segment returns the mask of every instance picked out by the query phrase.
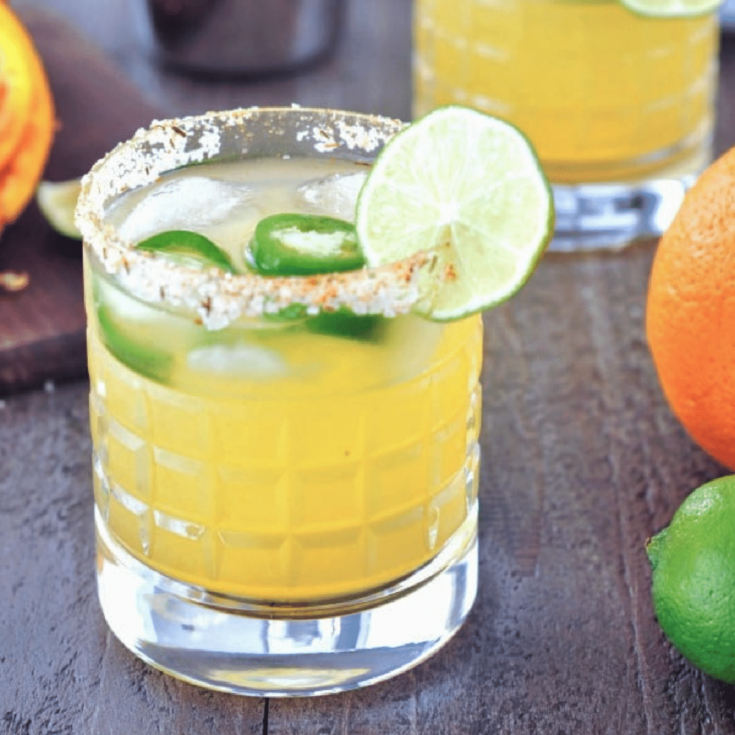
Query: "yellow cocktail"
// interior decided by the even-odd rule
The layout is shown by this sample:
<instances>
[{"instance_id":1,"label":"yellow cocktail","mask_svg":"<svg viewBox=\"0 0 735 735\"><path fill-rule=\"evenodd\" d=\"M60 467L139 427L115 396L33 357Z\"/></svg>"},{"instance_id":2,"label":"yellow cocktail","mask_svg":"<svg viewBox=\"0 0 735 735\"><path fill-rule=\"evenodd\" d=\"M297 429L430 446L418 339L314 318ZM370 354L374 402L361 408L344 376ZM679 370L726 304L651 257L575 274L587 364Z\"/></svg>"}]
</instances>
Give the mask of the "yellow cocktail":
<instances>
[{"instance_id":1,"label":"yellow cocktail","mask_svg":"<svg viewBox=\"0 0 735 735\"><path fill-rule=\"evenodd\" d=\"M643 182L650 177L679 179L696 174L710 158L717 73L718 24L716 12L693 18L655 18L638 15L614 0L468 0L459 4L450 0L418 0L415 6L415 39L414 111L417 116L439 105L457 102L473 106L503 118L519 127L529 136L553 185ZM563 227L567 200L557 199L558 221ZM595 214L602 206L585 207L580 198L578 215ZM610 209L618 211L629 204L618 202Z\"/></svg>"},{"instance_id":2,"label":"yellow cocktail","mask_svg":"<svg viewBox=\"0 0 735 735\"><path fill-rule=\"evenodd\" d=\"M297 109L251 110L158 124L117 148L94 168L83 189L78 219L85 229L85 274L100 597L107 621L118 637L139 656L177 676L215 688L244 693L315 693L352 687L385 677L427 656L461 625L475 596L482 328L479 314L448 323L431 322L410 312L426 294L424 254L384 267L302 277L265 277L252 273L247 248L256 224L279 212L307 212L351 218L366 166L401 124L380 118ZM154 232L184 229L212 239L233 265L233 273L184 253L145 252L140 243Z\"/></svg>"},{"instance_id":3,"label":"yellow cocktail","mask_svg":"<svg viewBox=\"0 0 735 735\"><path fill-rule=\"evenodd\" d=\"M442 326L408 315L387 320L371 339L310 332L308 326L233 327L212 334L184 319L135 302L97 274L96 293L88 302L92 430L97 458L95 480L97 504L107 533L132 555L160 573L216 593L243 597L256 602L314 601L368 592L402 578L431 560L474 515L477 486L481 328L479 316ZM139 373L108 348L110 325L99 318L109 306L116 309L114 329L150 350L164 367L153 378Z\"/></svg>"},{"instance_id":4,"label":"yellow cocktail","mask_svg":"<svg viewBox=\"0 0 735 735\"><path fill-rule=\"evenodd\" d=\"M714 15L683 19L643 18L613 0L586 2L582 0L469 0L459 6L450 0L418 0L416 11L416 74L415 107L418 115L438 105L462 101L511 121L529 135L553 181L588 182L637 175L690 152L711 135L713 98L716 79L717 22Z\"/></svg>"}]
</instances>

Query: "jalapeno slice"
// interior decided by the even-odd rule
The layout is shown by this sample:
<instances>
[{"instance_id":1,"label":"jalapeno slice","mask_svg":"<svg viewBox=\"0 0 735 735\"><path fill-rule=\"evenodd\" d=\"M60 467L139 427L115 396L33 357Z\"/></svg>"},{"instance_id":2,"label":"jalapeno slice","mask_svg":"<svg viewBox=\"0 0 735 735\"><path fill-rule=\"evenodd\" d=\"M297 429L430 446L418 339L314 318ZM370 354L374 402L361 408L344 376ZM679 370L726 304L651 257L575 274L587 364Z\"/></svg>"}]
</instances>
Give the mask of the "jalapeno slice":
<instances>
[{"instance_id":1,"label":"jalapeno slice","mask_svg":"<svg viewBox=\"0 0 735 735\"><path fill-rule=\"evenodd\" d=\"M364 266L365 261L358 243L354 227L351 223L333 217L303 214L283 213L267 217L259 221L249 246L248 260L259 274L273 276L301 276L355 270Z\"/></svg>"},{"instance_id":2,"label":"jalapeno slice","mask_svg":"<svg viewBox=\"0 0 735 735\"><path fill-rule=\"evenodd\" d=\"M235 273L236 269L227 253L206 237L198 233L186 230L172 230L159 233L144 240L135 246L139 250L155 252L182 263L197 266L214 266L231 273Z\"/></svg>"}]
</instances>

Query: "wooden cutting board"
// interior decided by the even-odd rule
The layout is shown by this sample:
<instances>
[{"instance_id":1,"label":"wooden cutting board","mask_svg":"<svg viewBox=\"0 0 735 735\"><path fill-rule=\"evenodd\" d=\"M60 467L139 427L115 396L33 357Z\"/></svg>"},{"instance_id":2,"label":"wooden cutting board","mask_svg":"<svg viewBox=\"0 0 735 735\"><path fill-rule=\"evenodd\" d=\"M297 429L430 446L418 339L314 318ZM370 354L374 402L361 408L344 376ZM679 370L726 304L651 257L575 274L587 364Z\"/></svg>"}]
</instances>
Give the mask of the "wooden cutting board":
<instances>
[{"instance_id":1,"label":"wooden cutting board","mask_svg":"<svg viewBox=\"0 0 735 735\"><path fill-rule=\"evenodd\" d=\"M7 270L28 274L29 287L11 294L0 289L0 396L49 382L86 376L85 324L82 291L81 244L53 232L32 202L16 222L4 230L0 238L0 272ZM60 19L43 10L22 11L21 16L30 32L44 61L54 96L59 127L44 176L47 180L58 181L80 176L100 157L118 142L129 137L138 128L162 116L103 54Z\"/></svg>"}]
</instances>

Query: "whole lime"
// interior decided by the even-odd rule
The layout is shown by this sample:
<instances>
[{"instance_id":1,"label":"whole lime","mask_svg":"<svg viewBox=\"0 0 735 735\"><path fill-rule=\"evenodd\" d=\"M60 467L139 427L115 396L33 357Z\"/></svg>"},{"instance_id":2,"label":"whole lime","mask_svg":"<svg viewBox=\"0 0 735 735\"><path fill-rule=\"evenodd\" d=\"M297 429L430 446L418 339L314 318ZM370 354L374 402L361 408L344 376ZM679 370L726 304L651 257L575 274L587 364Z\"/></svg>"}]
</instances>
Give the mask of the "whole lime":
<instances>
[{"instance_id":1,"label":"whole lime","mask_svg":"<svg viewBox=\"0 0 735 735\"><path fill-rule=\"evenodd\" d=\"M706 483L691 493L676 512L669 526L648 541L647 551L652 567L652 594L656 616L665 634L684 657L710 676L735 684L735 474Z\"/></svg>"}]
</instances>

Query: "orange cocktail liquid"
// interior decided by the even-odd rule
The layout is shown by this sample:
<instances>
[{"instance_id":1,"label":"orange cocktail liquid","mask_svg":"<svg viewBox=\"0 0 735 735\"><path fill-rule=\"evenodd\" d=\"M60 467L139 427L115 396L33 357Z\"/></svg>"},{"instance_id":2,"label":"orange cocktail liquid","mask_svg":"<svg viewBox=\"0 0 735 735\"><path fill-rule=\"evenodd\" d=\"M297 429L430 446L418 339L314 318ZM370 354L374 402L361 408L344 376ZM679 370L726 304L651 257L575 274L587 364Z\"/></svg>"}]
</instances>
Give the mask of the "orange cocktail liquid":
<instances>
[{"instance_id":1,"label":"orange cocktail liquid","mask_svg":"<svg viewBox=\"0 0 735 735\"><path fill-rule=\"evenodd\" d=\"M639 177L660 169L680 165L685 159L706 157L712 130L716 75L718 28L716 15L682 19L647 18L633 13L616 1L604 0L417 0L415 11L415 113L419 115L440 104L464 103L504 118L524 131L533 143L552 182L589 182Z\"/></svg>"},{"instance_id":2,"label":"orange cocktail liquid","mask_svg":"<svg viewBox=\"0 0 735 735\"><path fill-rule=\"evenodd\" d=\"M95 489L99 518L110 537L140 561L161 574L214 593L261 601L306 601L361 594L399 580L431 560L450 543L468 543L474 535L476 510L482 326L478 316L448 324L432 323L412 314L380 319L376 335L345 335L275 320L256 320L210 331L185 316L137 301L86 259L92 430L95 447ZM265 193L260 215L284 203L263 185ZM278 175L290 180L307 179L310 171L284 174L283 162Z\"/></svg>"}]
</instances>

